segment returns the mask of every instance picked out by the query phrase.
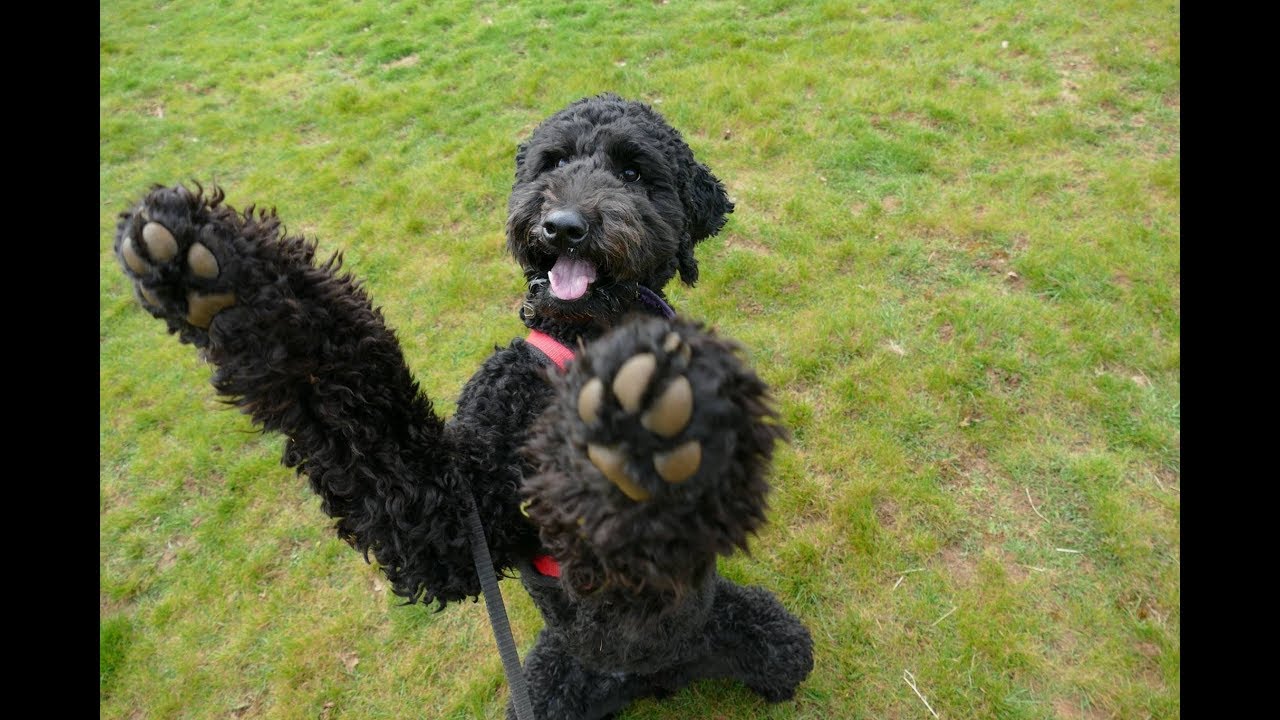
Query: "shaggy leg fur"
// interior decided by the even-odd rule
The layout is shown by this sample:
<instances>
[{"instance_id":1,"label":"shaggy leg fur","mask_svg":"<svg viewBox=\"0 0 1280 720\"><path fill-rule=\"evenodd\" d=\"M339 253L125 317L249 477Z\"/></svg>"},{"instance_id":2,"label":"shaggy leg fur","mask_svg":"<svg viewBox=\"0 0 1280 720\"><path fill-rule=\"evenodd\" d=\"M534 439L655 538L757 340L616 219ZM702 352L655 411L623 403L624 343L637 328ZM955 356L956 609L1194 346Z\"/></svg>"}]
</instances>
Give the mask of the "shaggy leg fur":
<instances>
[{"instance_id":1,"label":"shaggy leg fur","mask_svg":"<svg viewBox=\"0 0 1280 720\"><path fill-rule=\"evenodd\" d=\"M444 603L479 593L463 528L463 481L450 472L451 452L443 425L409 373L396 338L354 279L336 274L341 261L336 256L318 267L313 262L315 245L300 238L284 236L274 212L237 212L223 204L220 190L209 196L180 187L154 189L140 204L120 216L114 248L144 307L188 343L198 346L216 369L211 383L266 430L283 432L288 438L284 461L307 475L342 538L366 555L373 554L400 596ZM477 490L482 506L494 504L488 493ZM511 506L513 488L497 502Z\"/></svg>"},{"instance_id":2,"label":"shaggy leg fur","mask_svg":"<svg viewBox=\"0 0 1280 720\"><path fill-rule=\"evenodd\" d=\"M739 587L713 574L716 556L739 549L763 520L767 487L762 477L781 429L773 423L764 385L737 357L735 347L691 323L645 319L625 323L585 349L557 386L558 398L538 422L528 453L539 462L524 488L530 516L539 524L543 541L559 561L569 599L560 600L546 584L525 582L549 621L543 640L564 653L539 660L556 679L543 702L577 707L572 699L589 694L603 707L619 707L637 693L650 693L660 686L671 692L698 678L735 678L774 703L791 697L813 666L810 633L764 589ZM577 672L579 664L617 672L610 684Z\"/></svg>"},{"instance_id":3,"label":"shaggy leg fur","mask_svg":"<svg viewBox=\"0 0 1280 720\"><path fill-rule=\"evenodd\" d=\"M564 568L564 573L574 587L610 587L677 597L705 578L717 555L745 548L749 536L764 522L767 469L776 440L785 435L769 405L764 383L738 359L735 346L691 323L647 318L625 323L589 346L557 384L558 399L540 418L526 451L536 473L523 483L530 516L540 528L543 543Z\"/></svg>"},{"instance_id":4,"label":"shaggy leg fur","mask_svg":"<svg viewBox=\"0 0 1280 720\"><path fill-rule=\"evenodd\" d=\"M561 636L545 632L540 633L525 661L525 672L530 688L532 706L537 718L568 720L601 720L611 717L636 699L657 694L652 679L625 672L610 673L594 671L584 666L565 645ZM508 703L507 720L516 720L514 706Z\"/></svg>"},{"instance_id":5,"label":"shaggy leg fur","mask_svg":"<svg viewBox=\"0 0 1280 720\"><path fill-rule=\"evenodd\" d=\"M718 589L707 627L708 648L706 656L689 668L693 677L737 679L771 703L792 699L798 686L813 668L812 639L809 632L797 618L786 610L770 592L762 588L738 586L722 578L717 578Z\"/></svg>"}]
</instances>

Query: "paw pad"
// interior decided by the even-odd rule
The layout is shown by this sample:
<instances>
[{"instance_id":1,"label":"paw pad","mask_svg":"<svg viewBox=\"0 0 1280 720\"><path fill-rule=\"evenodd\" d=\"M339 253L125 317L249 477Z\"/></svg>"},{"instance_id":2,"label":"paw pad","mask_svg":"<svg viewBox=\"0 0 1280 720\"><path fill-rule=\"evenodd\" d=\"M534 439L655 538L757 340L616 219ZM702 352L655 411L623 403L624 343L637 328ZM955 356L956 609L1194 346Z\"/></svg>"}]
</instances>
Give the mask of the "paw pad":
<instances>
[{"instance_id":1,"label":"paw pad","mask_svg":"<svg viewBox=\"0 0 1280 720\"><path fill-rule=\"evenodd\" d=\"M187 256L188 266L195 275L208 279L217 278L219 271L219 264L210 250L204 245L198 242L192 244Z\"/></svg>"},{"instance_id":2,"label":"paw pad","mask_svg":"<svg viewBox=\"0 0 1280 720\"><path fill-rule=\"evenodd\" d=\"M592 378L583 387L579 394L578 405L579 416L585 422L590 424L597 422L599 408L603 400L603 382L598 378Z\"/></svg>"},{"instance_id":3,"label":"paw pad","mask_svg":"<svg viewBox=\"0 0 1280 720\"><path fill-rule=\"evenodd\" d=\"M634 501L643 501L649 499L650 495L648 491L635 482L628 474L625 469L626 457L616 448L610 448L594 444L588 444L588 456L592 463L612 482L625 494Z\"/></svg>"},{"instance_id":4,"label":"paw pad","mask_svg":"<svg viewBox=\"0 0 1280 720\"><path fill-rule=\"evenodd\" d=\"M692 415L693 403L692 387L686 377L678 376L673 380L656 400L649 410L641 416L641 424L647 429L665 438L674 437L687 426Z\"/></svg>"},{"instance_id":5,"label":"paw pad","mask_svg":"<svg viewBox=\"0 0 1280 720\"><path fill-rule=\"evenodd\" d=\"M578 415L584 423L595 424L600 420L610 394L625 415L639 415L639 424L646 431L661 439L670 440L680 435L689 425L693 415L694 395L691 383L684 374L676 374L663 384L662 375L679 371L688 366L691 350L677 333L671 331L663 339L661 347L663 358L661 373L658 354L650 352L637 353L622 363L610 383L599 377L593 377L582 386L577 399ZM593 465L634 502L648 500L652 495L628 471L625 444L612 445L588 443L587 454ZM673 484L683 483L697 473L702 460L702 446L698 440L689 440L664 452L655 452L648 461L662 481Z\"/></svg>"},{"instance_id":6,"label":"paw pad","mask_svg":"<svg viewBox=\"0 0 1280 720\"><path fill-rule=\"evenodd\" d=\"M613 392L618 401L628 413L633 413L639 409L641 398L651 379L656 367L656 360L654 355L650 353L641 353L627 360L619 370L612 385Z\"/></svg>"},{"instance_id":7,"label":"paw pad","mask_svg":"<svg viewBox=\"0 0 1280 720\"><path fill-rule=\"evenodd\" d=\"M188 307L187 322L197 327L208 328L215 314L221 310L234 304L236 299L234 293L201 294L195 291L188 291L187 295Z\"/></svg>"},{"instance_id":8,"label":"paw pad","mask_svg":"<svg viewBox=\"0 0 1280 720\"><path fill-rule=\"evenodd\" d=\"M701 444L695 440L684 443L669 452L655 454L654 459L655 468L660 476L669 483L677 484L683 482L695 474L701 462Z\"/></svg>"},{"instance_id":9,"label":"paw pad","mask_svg":"<svg viewBox=\"0 0 1280 720\"><path fill-rule=\"evenodd\" d=\"M166 302L164 298L186 297L186 309L184 317L187 323L203 329L208 328L214 316L223 309L236 303L236 295L231 292L203 292L188 288L183 294L181 287L173 287L165 293L157 293L157 277L153 272L158 266L173 265L181 254L186 263L185 275L206 281L218 278L221 269L218 260L207 246L199 242L192 242L183 255L179 240L169 228L151 219L145 208L139 212L139 218L145 222L140 233L140 241L132 235L126 235L120 242L120 254L126 266L136 275L135 286L145 305L160 313L181 314L182 310ZM168 273L161 272L159 285L165 284ZM180 265L175 269L182 270Z\"/></svg>"},{"instance_id":10,"label":"paw pad","mask_svg":"<svg viewBox=\"0 0 1280 720\"><path fill-rule=\"evenodd\" d=\"M144 243L150 256L154 262L164 263L170 261L177 254L178 248L177 242L173 235L168 229L156 222L149 222L144 227L142 233Z\"/></svg>"},{"instance_id":11,"label":"paw pad","mask_svg":"<svg viewBox=\"0 0 1280 720\"><path fill-rule=\"evenodd\" d=\"M126 264L135 274L146 274L150 269L150 264L139 255L134 245L132 236L127 236L122 240L121 251Z\"/></svg>"}]
</instances>

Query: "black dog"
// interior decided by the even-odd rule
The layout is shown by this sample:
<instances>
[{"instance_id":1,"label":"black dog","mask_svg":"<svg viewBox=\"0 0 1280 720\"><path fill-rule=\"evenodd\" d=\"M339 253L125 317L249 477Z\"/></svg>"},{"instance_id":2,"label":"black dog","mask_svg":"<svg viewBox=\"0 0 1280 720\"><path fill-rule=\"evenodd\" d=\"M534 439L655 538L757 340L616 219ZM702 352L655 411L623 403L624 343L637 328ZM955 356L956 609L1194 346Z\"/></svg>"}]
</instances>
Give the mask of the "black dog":
<instances>
[{"instance_id":1,"label":"black dog","mask_svg":"<svg viewBox=\"0 0 1280 720\"><path fill-rule=\"evenodd\" d=\"M766 590L736 586L715 573L715 558L741 548L764 520L767 471L775 443L784 435L768 405L767 387L738 359L735 346L694 323L676 319L661 290L677 274L690 285L698 278L694 244L719 231L733 207L719 181L695 159L679 134L648 106L606 95L576 102L541 124L518 152L507 229L507 244L529 281L521 317L531 333L494 352L462 390L454 417L444 422L413 380L394 336L355 279L339 273L338 257L316 265L314 243L284 234L273 210L237 212L222 203L222 192L157 187L119 220L114 248L143 305L216 366L212 383L263 428L288 437L283 462L307 476L343 539L378 563L400 597L443 606L481 592L465 528L473 496L496 566L516 569L546 622L524 664L535 710L541 720L603 718L643 696L666 696L698 678L734 677L770 701L789 699L813 667L809 631Z\"/></svg>"}]
</instances>

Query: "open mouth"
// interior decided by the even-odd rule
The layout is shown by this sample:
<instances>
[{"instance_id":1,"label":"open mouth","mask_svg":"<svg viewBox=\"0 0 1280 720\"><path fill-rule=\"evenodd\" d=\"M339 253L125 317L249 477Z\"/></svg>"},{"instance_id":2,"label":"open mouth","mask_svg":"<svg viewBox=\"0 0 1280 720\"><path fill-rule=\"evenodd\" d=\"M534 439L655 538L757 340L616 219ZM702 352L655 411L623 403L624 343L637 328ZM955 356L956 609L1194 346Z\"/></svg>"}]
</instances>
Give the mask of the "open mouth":
<instances>
[{"instance_id":1,"label":"open mouth","mask_svg":"<svg viewBox=\"0 0 1280 720\"><path fill-rule=\"evenodd\" d=\"M597 272L596 267L590 260L565 254L560 255L548 273L551 295L559 300L570 301L578 299L585 295L591 283L597 281Z\"/></svg>"}]
</instances>

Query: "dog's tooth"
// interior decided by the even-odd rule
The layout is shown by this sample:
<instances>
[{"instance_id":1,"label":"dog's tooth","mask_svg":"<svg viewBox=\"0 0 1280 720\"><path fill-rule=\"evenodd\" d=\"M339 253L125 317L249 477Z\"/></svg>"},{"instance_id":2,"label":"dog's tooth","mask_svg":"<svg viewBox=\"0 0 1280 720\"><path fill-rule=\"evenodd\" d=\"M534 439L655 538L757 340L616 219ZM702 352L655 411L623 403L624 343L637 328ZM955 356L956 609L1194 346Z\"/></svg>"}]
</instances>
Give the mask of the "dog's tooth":
<instances>
[{"instance_id":1,"label":"dog's tooth","mask_svg":"<svg viewBox=\"0 0 1280 720\"><path fill-rule=\"evenodd\" d=\"M211 279L218 277L219 267L217 260L209 249L201 243L197 242L192 244L188 252L187 259L188 265L194 274L200 277Z\"/></svg>"},{"instance_id":2,"label":"dog's tooth","mask_svg":"<svg viewBox=\"0 0 1280 720\"><path fill-rule=\"evenodd\" d=\"M659 475L668 483L682 483L694 475L698 469L701 459L701 443L695 440L685 443L666 453L658 453L654 455L654 466Z\"/></svg>"},{"instance_id":3,"label":"dog's tooth","mask_svg":"<svg viewBox=\"0 0 1280 720\"><path fill-rule=\"evenodd\" d=\"M154 222L148 222L143 228L142 234L144 243L150 256L154 261L163 263L172 260L178 252L178 246L176 240L171 232L161 224Z\"/></svg>"},{"instance_id":4,"label":"dog's tooth","mask_svg":"<svg viewBox=\"0 0 1280 720\"><path fill-rule=\"evenodd\" d=\"M121 245L121 252L129 268L135 273L141 275L148 273L151 265L138 254L131 236L125 236Z\"/></svg>"},{"instance_id":5,"label":"dog's tooth","mask_svg":"<svg viewBox=\"0 0 1280 720\"><path fill-rule=\"evenodd\" d=\"M650 431L667 438L674 437L686 427L692 415L693 405L693 394L690 382L683 376L678 376L668 384L666 388L649 409L641 418L641 424Z\"/></svg>"},{"instance_id":6,"label":"dog's tooth","mask_svg":"<svg viewBox=\"0 0 1280 720\"><path fill-rule=\"evenodd\" d=\"M204 295L190 290L187 295L188 307L187 322L197 327L208 328L214 316L219 311L234 304L236 300L234 293L221 293Z\"/></svg>"},{"instance_id":7,"label":"dog's tooth","mask_svg":"<svg viewBox=\"0 0 1280 720\"><path fill-rule=\"evenodd\" d=\"M626 412L633 413L639 409L642 397L651 379L656 367L656 357L651 353L641 353L627 360L619 370L612 384L613 393Z\"/></svg>"},{"instance_id":8,"label":"dog's tooth","mask_svg":"<svg viewBox=\"0 0 1280 720\"><path fill-rule=\"evenodd\" d=\"M603 399L603 381L597 377L588 381L581 389L578 400L578 412L581 419L586 423L593 424L598 420L598 410Z\"/></svg>"},{"instance_id":9,"label":"dog's tooth","mask_svg":"<svg viewBox=\"0 0 1280 720\"><path fill-rule=\"evenodd\" d=\"M643 501L648 500L650 496L649 492L637 484L625 471L625 456L615 448L610 448L594 444L588 444L587 449L588 458L609 480L631 499L635 501Z\"/></svg>"}]
</instances>

